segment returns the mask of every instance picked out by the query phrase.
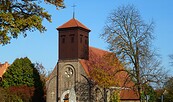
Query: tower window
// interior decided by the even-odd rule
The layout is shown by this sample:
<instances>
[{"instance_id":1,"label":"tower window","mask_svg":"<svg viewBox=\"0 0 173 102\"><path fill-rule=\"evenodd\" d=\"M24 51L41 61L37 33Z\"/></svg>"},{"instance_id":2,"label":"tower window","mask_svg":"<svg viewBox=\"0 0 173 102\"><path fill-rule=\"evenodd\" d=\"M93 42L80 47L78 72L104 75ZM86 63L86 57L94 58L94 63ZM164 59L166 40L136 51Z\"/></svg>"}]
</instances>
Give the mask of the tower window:
<instances>
[{"instance_id":1,"label":"tower window","mask_svg":"<svg viewBox=\"0 0 173 102\"><path fill-rule=\"evenodd\" d=\"M83 39L83 35L80 35L80 43L82 43Z\"/></svg>"},{"instance_id":2,"label":"tower window","mask_svg":"<svg viewBox=\"0 0 173 102\"><path fill-rule=\"evenodd\" d=\"M75 42L74 41L74 34L69 35L71 36L71 43Z\"/></svg>"},{"instance_id":3,"label":"tower window","mask_svg":"<svg viewBox=\"0 0 173 102\"><path fill-rule=\"evenodd\" d=\"M62 38L62 43L65 43L65 37Z\"/></svg>"},{"instance_id":4,"label":"tower window","mask_svg":"<svg viewBox=\"0 0 173 102\"><path fill-rule=\"evenodd\" d=\"M62 43L65 43L65 35L61 35Z\"/></svg>"},{"instance_id":5,"label":"tower window","mask_svg":"<svg viewBox=\"0 0 173 102\"><path fill-rule=\"evenodd\" d=\"M88 44L88 38L89 37L85 36L85 44Z\"/></svg>"},{"instance_id":6,"label":"tower window","mask_svg":"<svg viewBox=\"0 0 173 102\"><path fill-rule=\"evenodd\" d=\"M74 41L74 37L71 37L71 43L75 42Z\"/></svg>"}]
</instances>

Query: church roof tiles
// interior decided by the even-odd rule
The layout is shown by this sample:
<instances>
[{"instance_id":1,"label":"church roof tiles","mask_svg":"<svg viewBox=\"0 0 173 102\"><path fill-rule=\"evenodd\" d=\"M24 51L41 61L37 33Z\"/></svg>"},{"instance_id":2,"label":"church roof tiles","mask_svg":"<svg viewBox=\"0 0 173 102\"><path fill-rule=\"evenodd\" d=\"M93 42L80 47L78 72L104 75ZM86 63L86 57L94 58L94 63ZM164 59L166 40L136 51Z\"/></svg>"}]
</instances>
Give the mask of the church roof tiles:
<instances>
[{"instance_id":1,"label":"church roof tiles","mask_svg":"<svg viewBox=\"0 0 173 102\"><path fill-rule=\"evenodd\" d=\"M73 18L71 19L62 25L57 28L59 31L59 29L70 28L77 27L85 29L89 31L91 30L84 25L74 18Z\"/></svg>"}]
</instances>

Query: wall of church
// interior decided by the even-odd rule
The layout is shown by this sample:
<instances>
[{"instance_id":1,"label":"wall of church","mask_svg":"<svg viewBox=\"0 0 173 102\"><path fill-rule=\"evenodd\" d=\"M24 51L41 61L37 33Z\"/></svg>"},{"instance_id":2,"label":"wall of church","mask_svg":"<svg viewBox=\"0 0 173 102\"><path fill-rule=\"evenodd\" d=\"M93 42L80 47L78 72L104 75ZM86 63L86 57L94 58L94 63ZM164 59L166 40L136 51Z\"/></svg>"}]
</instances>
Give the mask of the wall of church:
<instances>
[{"instance_id":1,"label":"wall of church","mask_svg":"<svg viewBox=\"0 0 173 102\"><path fill-rule=\"evenodd\" d=\"M62 60L64 61L59 61L58 66L58 95L59 101L57 102L65 102L62 100L65 100L67 96L67 95L70 91L72 88L73 86L74 90L76 88L76 84L82 80L83 80L83 76L82 78L81 74L86 75L85 72L82 67L78 60Z\"/></svg>"},{"instance_id":2,"label":"wall of church","mask_svg":"<svg viewBox=\"0 0 173 102\"><path fill-rule=\"evenodd\" d=\"M57 99L57 65L56 65L49 78L47 82L46 83L46 89L47 93L46 98L46 102L58 102L56 101Z\"/></svg>"}]
</instances>

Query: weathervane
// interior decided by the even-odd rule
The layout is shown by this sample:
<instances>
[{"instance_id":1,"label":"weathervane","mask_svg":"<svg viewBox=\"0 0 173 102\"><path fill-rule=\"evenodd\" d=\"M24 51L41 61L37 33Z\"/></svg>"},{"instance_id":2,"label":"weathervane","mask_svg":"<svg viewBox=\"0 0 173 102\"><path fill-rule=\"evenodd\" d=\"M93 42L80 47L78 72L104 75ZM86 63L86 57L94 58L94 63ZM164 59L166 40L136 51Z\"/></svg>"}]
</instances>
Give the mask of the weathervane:
<instances>
[{"instance_id":1,"label":"weathervane","mask_svg":"<svg viewBox=\"0 0 173 102\"><path fill-rule=\"evenodd\" d=\"M74 3L72 7L73 7L73 18L75 18L75 9L76 5Z\"/></svg>"}]
</instances>

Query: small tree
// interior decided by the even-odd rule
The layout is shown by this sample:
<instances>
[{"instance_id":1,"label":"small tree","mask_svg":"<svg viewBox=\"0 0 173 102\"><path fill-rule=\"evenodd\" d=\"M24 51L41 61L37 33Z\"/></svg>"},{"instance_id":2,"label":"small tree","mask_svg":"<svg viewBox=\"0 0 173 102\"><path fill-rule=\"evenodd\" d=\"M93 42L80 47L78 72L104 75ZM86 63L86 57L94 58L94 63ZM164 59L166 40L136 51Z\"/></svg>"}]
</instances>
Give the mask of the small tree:
<instances>
[{"instance_id":1,"label":"small tree","mask_svg":"<svg viewBox=\"0 0 173 102\"><path fill-rule=\"evenodd\" d=\"M142 100L145 101L148 97L148 102L155 102L157 99L157 95L154 89L150 86L146 84L147 85L143 85L144 92L143 90L142 95Z\"/></svg>"},{"instance_id":2,"label":"small tree","mask_svg":"<svg viewBox=\"0 0 173 102\"><path fill-rule=\"evenodd\" d=\"M37 62L33 64L35 65L34 66L37 70L40 76L40 78L44 85L45 85L46 80L47 76L47 74L46 76L47 72L44 66L41 64Z\"/></svg>"},{"instance_id":3,"label":"small tree","mask_svg":"<svg viewBox=\"0 0 173 102\"><path fill-rule=\"evenodd\" d=\"M165 90L163 94L164 96L164 102L173 102L173 77L170 77L165 84L165 89L163 90Z\"/></svg>"},{"instance_id":4,"label":"small tree","mask_svg":"<svg viewBox=\"0 0 173 102\"><path fill-rule=\"evenodd\" d=\"M34 66L31 62L27 57L24 58L22 58L18 59L18 58L12 63L14 64L11 64L3 76L3 81L2 79L1 85L4 87L16 86L25 85L30 86L34 86L36 80L37 82L39 79L39 75L34 67Z\"/></svg>"},{"instance_id":5,"label":"small tree","mask_svg":"<svg viewBox=\"0 0 173 102\"><path fill-rule=\"evenodd\" d=\"M108 88L111 86L119 85L119 80L120 82L119 78L116 77L117 72L121 70L123 70L123 66L122 64L116 57L113 53L106 52L105 54L100 56L101 55L97 55L91 51L90 52L90 58L88 62L87 63L88 66L91 79L101 87Z\"/></svg>"},{"instance_id":6,"label":"small tree","mask_svg":"<svg viewBox=\"0 0 173 102\"><path fill-rule=\"evenodd\" d=\"M112 95L111 93L110 100L109 102L120 102L120 96L118 91L114 91Z\"/></svg>"},{"instance_id":7,"label":"small tree","mask_svg":"<svg viewBox=\"0 0 173 102\"><path fill-rule=\"evenodd\" d=\"M126 75L124 73L120 72L120 70L124 70L123 68L123 64L117 59L114 53L106 52L102 52L102 54L100 54L96 53L91 50L89 55L90 57L89 61L86 62L87 66L88 66L89 70L90 79L97 85L101 88L100 90L98 91L103 93L101 94L103 98L104 102L107 102L107 89L112 86L117 87L123 87L119 84L125 82L125 76L124 78L120 75L122 74Z\"/></svg>"}]
</instances>

